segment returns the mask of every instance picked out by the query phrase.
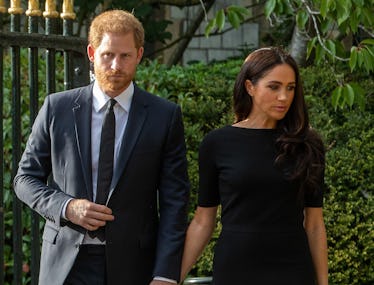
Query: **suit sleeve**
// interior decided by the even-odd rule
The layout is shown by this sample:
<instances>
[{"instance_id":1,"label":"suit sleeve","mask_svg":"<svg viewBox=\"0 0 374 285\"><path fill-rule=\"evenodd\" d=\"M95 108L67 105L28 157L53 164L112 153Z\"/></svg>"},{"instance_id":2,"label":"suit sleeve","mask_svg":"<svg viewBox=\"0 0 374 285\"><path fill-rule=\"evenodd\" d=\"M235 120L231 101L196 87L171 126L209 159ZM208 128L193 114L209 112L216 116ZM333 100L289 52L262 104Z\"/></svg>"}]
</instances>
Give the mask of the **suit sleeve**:
<instances>
[{"instance_id":1,"label":"suit sleeve","mask_svg":"<svg viewBox=\"0 0 374 285\"><path fill-rule=\"evenodd\" d=\"M159 206L160 220L158 236L156 261L154 272L154 276L160 276L179 281L180 277L181 258L182 258L187 221L187 210L189 198L189 186L187 170L186 149L184 135L184 130L180 108L178 105L174 110L163 154L162 168L160 176L159 193Z\"/></svg>"},{"instance_id":2,"label":"suit sleeve","mask_svg":"<svg viewBox=\"0 0 374 285\"><path fill-rule=\"evenodd\" d=\"M13 182L14 189L18 198L29 206L29 207L37 212L47 220L60 226L60 222L61 212L64 204L70 197L55 187L54 189L46 184L51 171L51 140L49 131L50 119L50 111L49 96L47 96L33 125L32 131L27 142L25 150L19 163L18 171Z\"/></svg>"}]
</instances>

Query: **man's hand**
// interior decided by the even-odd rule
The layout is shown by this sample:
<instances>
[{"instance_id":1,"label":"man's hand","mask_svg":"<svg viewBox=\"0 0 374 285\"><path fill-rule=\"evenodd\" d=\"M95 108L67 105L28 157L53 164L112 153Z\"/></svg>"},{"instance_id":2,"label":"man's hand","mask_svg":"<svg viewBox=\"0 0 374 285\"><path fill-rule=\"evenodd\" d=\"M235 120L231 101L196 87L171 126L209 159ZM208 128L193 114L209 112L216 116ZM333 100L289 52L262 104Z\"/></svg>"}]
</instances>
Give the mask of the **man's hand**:
<instances>
[{"instance_id":1,"label":"man's hand","mask_svg":"<svg viewBox=\"0 0 374 285\"><path fill-rule=\"evenodd\" d=\"M81 226L89 231L93 231L98 229L100 227L105 225L107 221L111 221L114 220L114 216L112 214L112 210L104 205L97 204L85 199L72 199L67 205L65 214L67 219L73 223Z\"/></svg>"}]
</instances>

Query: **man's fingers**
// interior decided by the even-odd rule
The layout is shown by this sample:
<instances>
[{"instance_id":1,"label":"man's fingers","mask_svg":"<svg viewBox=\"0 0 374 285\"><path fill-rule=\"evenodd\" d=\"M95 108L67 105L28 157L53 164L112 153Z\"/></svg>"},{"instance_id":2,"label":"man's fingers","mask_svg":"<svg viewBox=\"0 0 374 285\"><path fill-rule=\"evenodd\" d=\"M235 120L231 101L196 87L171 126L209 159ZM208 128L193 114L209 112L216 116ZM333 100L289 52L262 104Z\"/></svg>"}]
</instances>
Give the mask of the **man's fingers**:
<instances>
[{"instance_id":1,"label":"man's fingers","mask_svg":"<svg viewBox=\"0 0 374 285\"><path fill-rule=\"evenodd\" d=\"M112 211L111 209L104 205L94 203L90 202L89 206L88 204L88 209L93 211L94 212L99 212L108 215L112 215Z\"/></svg>"},{"instance_id":2,"label":"man's fingers","mask_svg":"<svg viewBox=\"0 0 374 285\"><path fill-rule=\"evenodd\" d=\"M104 205L97 204L84 199L72 199L67 206L66 212L66 216L70 221L83 227L89 230L94 230L101 226L105 225L106 221L110 221L114 220L114 216L112 214L112 210Z\"/></svg>"},{"instance_id":3,"label":"man's fingers","mask_svg":"<svg viewBox=\"0 0 374 285\"><path fill-rule=\"evenodd\" d=\"M87 213L87 217L97 220L105 222L106 221L110 221L114 220L114 216L113 215L100 212L94 211L88 211Z\"/></svg>"}]
</instances>

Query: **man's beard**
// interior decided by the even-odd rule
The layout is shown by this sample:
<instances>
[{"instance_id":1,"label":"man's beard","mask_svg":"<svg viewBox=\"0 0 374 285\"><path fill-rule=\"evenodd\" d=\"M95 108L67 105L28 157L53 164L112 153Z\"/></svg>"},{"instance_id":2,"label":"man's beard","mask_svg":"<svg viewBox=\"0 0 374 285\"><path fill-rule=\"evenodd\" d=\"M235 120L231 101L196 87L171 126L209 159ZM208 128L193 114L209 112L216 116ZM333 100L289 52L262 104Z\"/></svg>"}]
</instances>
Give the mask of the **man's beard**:
<instances>
[{"instance_id":1,"label":"man's beard","mask_svg":"<svg viewBox=\"0 0 374 285\"><path fill-rule=\"evenodd\" d=\"M129 83L126 74L116 71L104 71L99 68L95 68L95 77L101 88L104 92L110 92L121 91L125 89ZM110 76L121 76L119 77L112 77Z\"/></svg>"}]
</instances>

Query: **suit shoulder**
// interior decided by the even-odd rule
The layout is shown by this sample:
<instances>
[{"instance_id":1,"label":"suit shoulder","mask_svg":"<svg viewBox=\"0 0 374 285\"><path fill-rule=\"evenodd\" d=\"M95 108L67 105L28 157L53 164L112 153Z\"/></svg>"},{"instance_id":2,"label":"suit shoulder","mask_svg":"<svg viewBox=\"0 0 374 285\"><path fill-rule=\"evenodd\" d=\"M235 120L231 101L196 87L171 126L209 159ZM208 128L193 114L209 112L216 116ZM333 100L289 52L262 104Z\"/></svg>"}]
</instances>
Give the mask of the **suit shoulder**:
<instances>
[{"instance_id":1,"label":"suit shoulder","mask_svg":"<svg viewBox=\"0 0 374 285\"><path fill-rule=\"evenodd\" d=\"M92 93L92 89L93 85L91 84L86 86L85 86L67 90L62 91L58 92L52 93L47 96L49 101L53 104L53 103L57 103L62 101L65 103L72 101L75 101L78 96L83 93Z\"/></svg>"}]
</instances>

